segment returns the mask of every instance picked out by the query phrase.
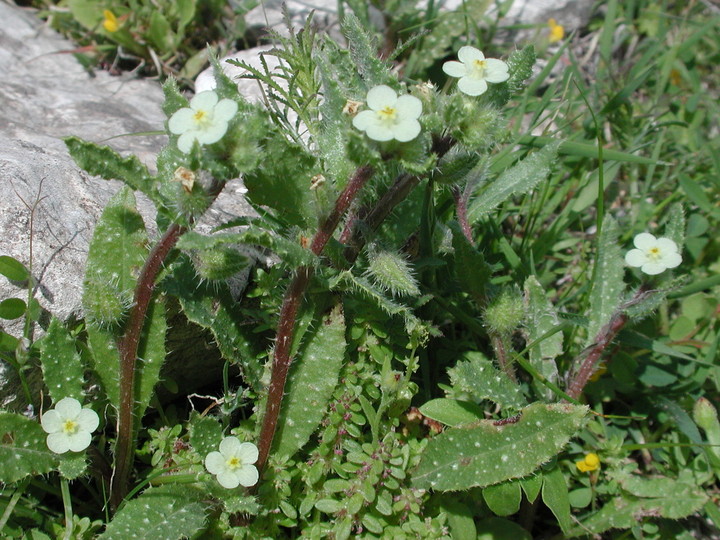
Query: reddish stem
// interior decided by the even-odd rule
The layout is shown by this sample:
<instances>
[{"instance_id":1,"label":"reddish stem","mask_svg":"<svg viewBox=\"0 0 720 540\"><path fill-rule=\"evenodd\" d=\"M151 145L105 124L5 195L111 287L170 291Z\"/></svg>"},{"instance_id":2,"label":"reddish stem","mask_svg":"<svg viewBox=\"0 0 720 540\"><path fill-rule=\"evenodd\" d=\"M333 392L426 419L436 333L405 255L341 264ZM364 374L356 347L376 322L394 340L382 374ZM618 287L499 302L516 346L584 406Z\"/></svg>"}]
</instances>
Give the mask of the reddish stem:
<instances>
[{"instance_id":1,"label":"reddish stem","mask_svg":"<svg viewBox=\"0 0 720 540\"><path fill-rule=\"evenodd\" d=\"M292 361L290 351L293 340L298 311L305 291L312 275L313 269L309 267L300 267L286 292L281 309L273 357L273 363L266 407L258 445L259 453L257 467L261 472L266 465L276 430L288 373ZM373 174L373 167L364 166L357 169L345 188L338 198L332 211L321 225L312 242L310 248L315 255L320 255L329 240L338 226L342 217L363 186Z\"/></svg>"},{"instance_id":2,"label":"reddish stem","mask_svg":"<svg viewBox=\"0 0 720 540\"><path fill-rule=\"evenodd\" d=\"M603 327L596 338L595 342L584 359L579 370L575 375L568 388L567 394L574 399L578 399L587 383L594 372L603 352L625 325L628 319L626 315L622 313L616 313L611 319L609 323Z\"/></svg>"},{"instance_id":3,"label":"reddish stem","mask_svg":"<svg viewBox=\"0 0 720 540\"><path fill-rule=\"evenodd\" d=\"M459 224L464 235L470 244L470 245L474 247L475 243L472 236L472 230L467 217L467 201L463 196L458 186L454 186L452 190L453 197L456 205L456 214Z\"/></svg>"},{"instance_id":4,"label":"reddish stem","mask_svg":"<svg viewBox=\"0 0 720 540\"><path fill-rule=\"evenodd\" d=\"M161 239L152 249L143 267L136 286L133 305L125 332L118 345L120 356L120 390L117 429L117 440L115 448L115 468L111 483L110 503L113 508L117 509L127 493L127 485L133 458L135 373L138 347L147 312L155 286L155 281L164 261L186 228L174 223L167 230Z\"/></svg>"}]
</instances>

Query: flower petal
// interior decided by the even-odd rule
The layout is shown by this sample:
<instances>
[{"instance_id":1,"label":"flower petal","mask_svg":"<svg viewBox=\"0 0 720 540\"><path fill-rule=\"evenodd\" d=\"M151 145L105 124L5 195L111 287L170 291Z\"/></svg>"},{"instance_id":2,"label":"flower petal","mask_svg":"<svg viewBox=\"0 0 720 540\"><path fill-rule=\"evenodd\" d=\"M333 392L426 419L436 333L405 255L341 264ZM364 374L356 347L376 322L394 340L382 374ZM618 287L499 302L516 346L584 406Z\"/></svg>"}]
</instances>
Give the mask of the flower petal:
<instances>
[{"instance_id":1,"label":"flower petal","mask_svg":"<svg viewBox=\"0 0 720 540\"><path fill-rule=\"evenodd\" d=\"M485 73L484 77L487 82L494 83L501 83L509 79L508 67L506 63L500 60L494 59L485 59Z\"/></svg>"},{"instance_id":2,"label":"flower petal","mask_svg":"<svg viewBox=\"0 0 720 540\"><path fill-rule=\"evenodd\" d=\"M42 416L41 421L41 425L44 431L48 433L54 433L58 432L62 430L62 420L60 416L56 410L52 409L45 412Z\"/></svg>"},{"instance_id":3,"label":"flower petal","mask_svg":"<svg viewBox=\"0 0 720 540\"><path fill-rule=\"evenodd\" d=\"M473 96L478 96L486 92L488 87L486 81L483 79L476 79L468 77L462 77L458 82L458 87L460 91L468 95Z\"/></svg>"},{"instance_id":4,"label":"flower petal","mask_svg":"<svg viewBox=\"0 0 720 540\"><path fill-rule=\"evenodd\" d=\"M421 127L418 121L414 119L408 119L394 126L392 134L395 139L401 142L406 142L412 140L417 137L421 130Z\"/></svg>"},{"instance_id":5,"label":"flower petal","mask_svg":"<svg viewBox=\"0 0 720 540\"><path fill-rule=\"evenodd\" d=\"M663 257L662 263L668 268L674 268L680 265L682 261L682 258L680 254L675 252L676 253L669 253Z\"/></svg>"},{"instance_id":6,"label":"flower petal","mask_svg":"<svg viewBox=\"0 0 720 540\"><path fill-rule=\"evenodd\" d=\"M482 61L486 58L483 53L478 49L474 47L470 46L464 46L459 49L457 57L464 64L469 64L476 60Z\"/></svg>"},{"instance_id":7,"label":"flower petal","mask_svg":"<svg viewBox=\"0 0 720 540\"><path fill-rule=\"evenodd\" d=\"M98 428L99 424L99 418L97 414L94 410L87 408L83 408L79 414L77 419L80 429L89 433L93 432Z\"/></svg>"},{"instance_id":8,"label":"flower petal","mask_svg":"<svg viewBox=\"0 0 720 540\"><path fill-rule=\"evenodd\" d=\"M355 128L359 130L364 131L371 125L376 123L376 112L369 110L364 110L357 114L353 119L352 123Z\"/></svg>"},{"instance_id":9,"label":"flower petal","mask_svg":"<svg viewBox=\"0 0 720 540\"><path fill-rule=\"evenodd\" d=\"M195 127L194 115L195 113L191 108L182 108L175 112L170 118L168 122L168 128L171 133L176 134L181 134Z\"/></svg>"},{"instance_id":10,"label":"flower petal","mask_svg":"<svg viewBox=\"0 0 720 540\"><path fill-rule=\"evenodd\" d=\"M448 75L452 77L462 77L467 74L467 70L465 64L457 61L448 61L443 64L442 68L444 72Z\"/></svg>"},{"instance_id":11,"label":"flower petal","mask_svg":"<svg viewBox=\"0 0 720 540\"><path fill-rule=\"evenodd\" d=\"M208 454L205 459L204 463L207 470L212 474L218 474L226 469L226 460L221 453L217 451L213 451Z\"/></svg>"},{"instance_id":12,"label":"flower petal","mask_svg":"<svg viewBox=\"0 0 720 540\"><path fill-rule=\"evenodd\" d=\"M191 151L193 144L197 137L197 132L193 131L185 131L179 138L177 142L178 149L182 152L187 154Z\"/></svg>"},{"instance_id":13,"label":"flower petal","mask_svg":"<svg viewBox=\"0 0 720 540\"><path fill-rule=\"evenodd\" d=\"M230 99L223 99L214 107L214 119L221 121L228 121L234 117L238 110L238 103Z\"/></svg>"},{"instance_id":14,"label":"flower petal","mask_svg":"<svg viewBox=\"0 0 720 540\"><path fill-rule=\"evenodd\" d=\"M225 457L236 456L240 448L241 444L238 438L234 436L230 436L223 439L220 444L219 449L220 453Z\"/></svg>"},{"instance_id":15,"label":"flower petal","mask_svg":"<svg viewBox=\"0 0 720 540\"><path fill-rule=\"evenodd\" d=\"M656 239L654 235L647 233L643 232L635 236L633 242L636 248L644 250L648 250L656 245Z\"/></svg>"},{"instance_id":16,"label":"flower petal","mask_svg":"<svg viewBox=\"0 0 720 540\"><path fill-rule=\"evenodd\" d=\"M242 460L243 464L249 465L255 463L259 457L259 453L258 449L255 444L247 442L241 443L241 444L236 453L236 456Z\"/></svg>"},{"instance_id":17,"label":"flower petal","mask_svg":"<svg viewBox=\"0 0 720 540\"><path fill-rule=\"evenodd\" d=\"M393 89L386 85L380 85L374 87L367 92L366 103L371 109L376 111L388 106L393 106L397 100L397 94Z\"/></svg>"},{"instance_id":18,"label":"flower petal","mask_svg":"<svg viewBox=\"0 0 720 540\"><path fill-rule=\"evenodd\" d=\"M235 473L238 478L239 483L245 487L249 487L254 485L258 482L259 476L258 470L255 466L251 465L247 465Z\"/></svg>"},{"instance_id":19,"label":"flower petal","mask_svg":"<svg viewBox=\"0 0 720 540\"><path fill-rule=\"evenodd\" d=\"M79 401L73 398L66 397L62 399L55 404L55 409L59 415L63 419L75 419L79 414L82 409L82 407Z\"/></svg>"},{"instance_id":20,"label":"flower petal","mask_svg":"<svg viewBox=\"0 0 720 540\"><path fill-rule=\"evenodd\" d=\"M663 254L668 253L677 253L678 251L677 244L669 238L662 237L657 239L657 245L661 250Z\"/></svg>"},{"instance_id":21,"label":"flower petal","mask_svg":"<svg viewBox=\"0 0 720 540\"><path fill-rule=\"evenodd\" d=\"M640 267L647 263L648 259L644 251L640 249L631 249L625 256L625 261L629 266L636 267Z\"/></svg>"},{"instance_id":22,"label":"flower petal","mask_svg":"<svg viewBox=\"0 0 720 540\"><path fill-rule=\"evenodd\" d=\"M665 265L659 262L651 262L651 261L641 266L641 271L649 275L656 275L662 273L666 269Z\"/></svg>"},{"instance_id":23,"label":"flower petal","mask_svg":"<svg viewBox=\"0 0 720 540\"><path fill-rule=\"evenodd\" d=\"M226 470L216 475L216 477L221 486L228 489L234 489L240 484L240 480L237 473L230 471Z\"/></svg>"},{"instance_id":24,"label":"flower petal","mask_svg":"<svg viewBox=\"0 0 720 540\"><path fill-rule=\"evenodd\" d=\"M84 431L78 431L78 432L68 437L69 449L74 452L79 452L84 450L90 445L92 438L90 432Z\"/></svg>"},{"instance_id":25,"label":"flower petal","mask_svg":"<svg viewBox=\"0 0 720 540\"><path fill-rule=\"evenodd\" d=\"M219 121L215 120L214 122L203 129L196 131L196 138L200 144L212 144L219 141L227 131L228 125L227 121Z\"/></svg>"},{"instance_id":26,"label":"flower petal","mask_svg":"<svg viewBox=\"0 0 720 540\"><path fill-rule=\"evenodd\" d=\"M212 110L217 104L219 99L217 94L213 91L205 91L195 95L190 102L190 106L194 111L203 110Z\"/></svg>"},{"instance_id":27,"label":"flower petal","mask_svg":"<svg viewBox=\"0 0 720 540\"><path fill-rule=\"evenodd\" d=\"M395 106L398 116L402 117L403 120L410 119L418 119L422 113L422 102L416 97L409 95L403 95L398 98Z\"/></svg>"},{"instance_id":28,"label":"flower petal","mask_svg":"<svg viewBox=\"0 0 720 540\"><path fill-rule=\"evenodd\" d=\"M372 123L366 127L365 131L368 137L371 139L382 142L392 140L393 138L393 131L386 126L382 124L378 123Z\"/></svg>"},{"instance_id":29,"label":"flower petal","mask_svg":"<svg viewBox=\"0 0 720 540\"><path fill-rule=\"evenodd\" d=\"M68 436L63 432L59 432L57 433L53 433L48 435L46 441L47 446L51 451L55 453L60 454L67 452L70 448L70 441Z\"/></svg>"}]
</instances>

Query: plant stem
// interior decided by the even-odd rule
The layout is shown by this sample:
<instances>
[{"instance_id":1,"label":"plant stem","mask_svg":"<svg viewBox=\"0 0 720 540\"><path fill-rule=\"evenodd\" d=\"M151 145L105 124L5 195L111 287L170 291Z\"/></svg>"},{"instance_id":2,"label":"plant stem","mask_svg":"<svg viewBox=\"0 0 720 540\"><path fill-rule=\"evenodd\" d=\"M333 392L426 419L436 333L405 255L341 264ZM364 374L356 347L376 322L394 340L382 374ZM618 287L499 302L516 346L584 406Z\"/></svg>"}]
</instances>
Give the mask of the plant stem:
<instances>
[{"instance_id":1,"label":"plant stem","mask_svg":"<svg viewBox=\"0 0 720 540\"><path fill-rule=\"evenodd\" d=\"M472 230L467 217L467 201L463 196L458 186L454 186L452 190L453 197L456 205L456 215L463 234L466 238L471 246L475 247L475 243L472 236Z\"/></svg>"},{"instance_id":2,"label":"plant stem","mask_svg":"<svg viewBox=\"0 0 720 540\"><path fill-rule=\"evenodd\" d=\"M71 540L73 529L73 519L72 502L69 489L69 482L66 477L61 477L61 488L65 518L65 531L63 536L63 540Z\"/></svg>"},{"instance_id":3,"label":"plant stem","mask_svg":"<svg viewBox=\"0 0 720 540\"><path fill-rule=\"evenodd\" d=\"M188 229L177 224L172 224L151 251L140 274L135 291L133 305L125 332L118 345L120 353L120 397L117 427L117 440L115 448L115 468L111 482L110 504L113 508L117 508L126 495L129 475L133 459L135 376L137 353L145 318L155 286L155 281L164 261L181 236Z\"/></svg>"},{"instance_id":4,"label":"plant stem","mask_svg":"<svg viewBox=\"0 0 720 540\"><path fill-rule=\"evenodd\" d=\"M26 488L30 481L31 477L27 477L26 479L19 483L16 489L13 493L8 502L4 512L0 519L0 530L4 529L4 528L13 512L14 509L24 492Z\"/></svg>"},{"instance_id":5,"label":"plant stem","mask_svg":"<svg viewBox=\"0 0 720 540\"><path fill-rule=\"evenodd\" d=\"M294 335L298 311L308 284L313 272L312 268L304 266L298 269L287 291L281 308L273 357L273 363L266 407L258 445L259 455L257 466L260 471L264 469L270 452L276 429L288 372L292 361L290 351ZM373 168L368 165L358 168L337 200L331 212L321 225L312 242L310 248L315 255L320 255L329 240L338 226L342 217L363 186L373 174Z\"/></svg>"},{"instance_id":6,"label":"plant stem","mask_svg":"<svg viewBox=\"0 0 720 540\"><path fill-rule=\"evenodd\" d=\"M585 357L578 372L576 373L567 390L567 394L574 399L578 399L587 383L592 375L603 352L627 322L628 318L624 313L618 312L613 315L608 324L603 327L596 338L594 343Z\"/></svg>"}]
</instances>

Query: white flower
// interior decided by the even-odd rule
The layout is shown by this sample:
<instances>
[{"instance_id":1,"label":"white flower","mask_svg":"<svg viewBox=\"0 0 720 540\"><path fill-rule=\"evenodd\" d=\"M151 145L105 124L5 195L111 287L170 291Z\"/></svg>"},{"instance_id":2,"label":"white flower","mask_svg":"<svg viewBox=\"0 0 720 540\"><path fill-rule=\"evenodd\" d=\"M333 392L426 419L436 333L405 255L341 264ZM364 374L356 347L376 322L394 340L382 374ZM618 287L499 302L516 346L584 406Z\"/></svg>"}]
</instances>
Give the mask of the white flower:
<instances>
[{"instance_id":1,"label":"white flower","mask_svg":"<svg viewBox=\"0 0 720 540\"><path fill-rule=\"evenodd\" d=\"M681 263L682 259L677 246L672 240L663 237L657 238L651 234L647 233L641 233L636 235L633 242L636 248L629 251L625 257L625 261L629 266L640 267L641 271L650 275L655 275L660 273L669 268L675 268Z\"/></svg>"},{"instance_id":2,"label":"white flower","mask_svg":"<svg viewBox=\"0 0 720 540\"><path fill-rule=\"evenodd\" d=\"M73 398L66 397L57 402L54 409L48 410L42 415L41 424L43 430L49 434L46 440L48 448L54 453L61 454L68 451L79 452L88 447L91 441L91 433L96 430L99 424L99 418L96 412L91 409L82 407L79 401Z\"/></svg>"},{"instance_id":3,"label":"white flower","mask_svg":"<svg viewBox=\"0 0 720 540\"><path fill-rule=\"evenodd\" d=\"M369 138L379 141L387 141L395 139L404 143L413 139L420 133L421 128L418 119L422 112L422 102L417 98L410 95L403 95L398 97L395 91L386 85L380 85L369 90L366 99L367 105L370 109L358 113L353 120L353 127L365 132Z\"/></svg>"},{"instance_id":4,"label":"white flower","mask_svg":"<svg viewBox=\"0 0 720 540\"><path fill-rule=\"evenodd\" d=\"M219 446L219 451L210 452L205 459L205 467L210 473L215 475L219 483L224 487L228 489L236 488L240 484L246 487L254 486L257 482L259 477L258 469L253 465L258 459L258 449L253 443L241 443L237 437L231 436L223 439Z\"/></svg>"},{"instance_id":5,"label":"white flower","mask_svg":"<svg viewBox=\"0 0 720 540\"><path fill-rule=\"evenodd\" d=\"M478 96L486 92L488 87L487 83L500 83L505 81L509 78L508 67L506 63L497 59L485 58L481 51L471 46L462 46L458 52L458 61L448 61L443 64L443 71L450 76L459 78L458 87L462 93L472 96Z\"/></svg>"},{"instance_id":6,"label":"white flower","mask_svg":"<svg viewBox=\"0 0 720 540\"><path fill-rule=\"evenodd\" d=\"M190 107L183 108L175 112L169 120L168 126L171 133L180 135L177 145L182 152L189 153L193 145L193 142L197 140L199 144L211 144L220 140L227 131L228 123L236 114L239 105L234 101L229 99L219 100L218 95L213 91L204 91L194 96L190 102Z\"/></svg>"}]
</instances>

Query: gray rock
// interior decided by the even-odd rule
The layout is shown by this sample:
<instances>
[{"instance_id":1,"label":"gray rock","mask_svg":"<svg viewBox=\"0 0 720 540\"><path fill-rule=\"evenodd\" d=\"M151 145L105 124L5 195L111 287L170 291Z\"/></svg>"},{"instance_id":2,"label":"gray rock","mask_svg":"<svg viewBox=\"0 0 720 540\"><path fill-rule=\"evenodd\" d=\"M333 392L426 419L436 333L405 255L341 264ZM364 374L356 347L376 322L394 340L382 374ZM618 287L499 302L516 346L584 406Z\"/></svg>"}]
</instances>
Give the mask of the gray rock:
<instances>
[{"instance_id":1,"label":"gray rock","mask_svg":"<svg viewBox=\"0 0 720 540\"><path fill-rule=\"evenodd\" d=\"M69 51L75 46L49 29L28 11L0 2L0 71L4 75L0 89L0 181L4 195L0 200L0 229L4 232L0 254L9 255L29 266L31 260L30 243L32 223L32 273L38 285L35 296L44 309L63 320L81 316L82 281L87 252L95 224L108 200L121 186L120 182L110 182L90 176L79 169L67 152L62 136L77 135L88 140L109 145L124 155L134 153L152 169L157 153L167 141L164 135L121 136L126 134L162 130L165 118L161 110L164 95L157 81L112 76L102 71L91 74L84 70ZM238 180L230 183L201 225L203 231L231 216L247 214L251 209L241 196L242 183ZM14 371L0 361L0 405L7 406L17 397L8 383ZM12 297L27 298L27 291L0 276L0 299ZM154 206L138 195L139 209L151 234L155 234ZM16 336L22 335L22 321L0 321L1 329ZM43 330L34 327L33 337L37 338Z\"/></svg>"}]
</instances>

